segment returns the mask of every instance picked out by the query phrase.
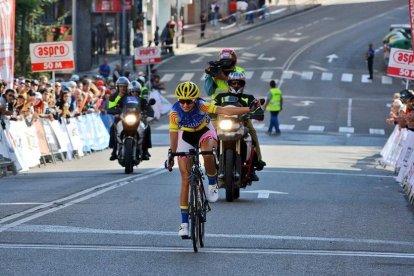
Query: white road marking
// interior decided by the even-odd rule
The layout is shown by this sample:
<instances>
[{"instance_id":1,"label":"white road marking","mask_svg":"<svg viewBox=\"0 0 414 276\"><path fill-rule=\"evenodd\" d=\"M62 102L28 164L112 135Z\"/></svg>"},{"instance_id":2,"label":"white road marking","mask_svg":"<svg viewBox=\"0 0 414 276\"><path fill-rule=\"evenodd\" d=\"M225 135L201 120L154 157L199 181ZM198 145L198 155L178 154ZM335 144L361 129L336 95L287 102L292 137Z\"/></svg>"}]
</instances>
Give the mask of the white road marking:
<instances>
[{"instance_id":1,"label":"white road marking","mask_svg":"<svg viewBox=\"0 0 414 276\"><path fill-rule=\"evenodd\" d=\"M381 79L382 84L392 84L392 77L386 76L382 76Z\"/></svg>"},{"instance_id":2,"label":"white road marking","mask_svg":"<svg viewBox=\"0 0 414 276\"><path fill-rule=\"evenodd\" d=\"M322 81L331 81L333 77L333 74L328 72L323 72L321 78Z\"/></svg>"},{"instance_id":3,"label":"white road marking","mask_svg":"<svg viewBox=\"0 0 414 276\"><path fill-rule=\"evenodd\" d=\"M270 80L272 78L273 72L274 71L264 71L261 76L261 79L264 80Z\"/></svg>"},{"instance_id":4,"label":"white road marking","mask_svg":"<svg viewBox=\"0 0 414 276\"><path fill-rule=\"evenodd\" d=\"M353 76L353 74L345 73L343 73L341 77L341 81L344 82L352 82Z\"/></svg>"},{"instance_id":5,"label":"white road marking","mask_svg":"<svg viewBox=\"0 0 414 276\"><path fill-rule=\"evenodd\" d=\"M168 82L172 80L175 74L171 73L167 73L164 75L163 76L160 81L163 82Z\"/></svg>"},{"instance_id":6,"label":"white road marking","mask_svg":"<svg viewBox=\"0 0 414 276\"><path fill-rule=\"evenodd\" d=\"M53 201L24 211L13 215L8 216L4 218L0 219L0 233L29 221L43 216L47 214L52 213L80 202L93 198L106 192L126 185L131 183L153 177L159 174L167 172L165 169L154 169L142 175L138 176L132 176L109 182L95 186L73 194L68 196L64 198L58 199ZM21 219L8 224L2 224L5 222L24 216L25 215L30 215Z\"/></svg>"},{"instance_id":7,"label":"white road marking","mask_svg":"<svg viewBox=\"0 0 414 276\"><path fill-rule=\"evenodd\" d=\"M365 74L364 73L361 77L361 82L364 83L372 83L372 80L367 78L369 78L369 75Z\"/></svg>"},{"instance_id":8,"label":"white road marking","mask_svg":"<svg viewBox=\"0 0 414 276\"><path fill-rule=\"evenodd\" d=\"M205 79L206 73L203 73L200 79L202 81L206 80Z\"/></svg>"},{"instance_id":9,"label":"white road marking","mask_svg":"<svg viewBox=\"0 0 414 276\"><path fill-rule=\"evenodd\" d=\"M308 129L310 131L323 132L325 128L326 127L322 126L310 125Z\"/></svg>"},{"instance_id":10,"label":"white road marking","mask_svg":"<svg viewBox=\"0 0 414 276\"><path fill-rule=\"evenodd\" d=\"M181 81L189 81L194 77L194 73L184 73L180 80Z\"/></svg>"},{"instance_id":11,"label":"white road marking","mask_svg":"<svg viewBox=\"0 0 414 276\"><path fill-rule=\"evenodd\" d=\"M254 73L254 71L246 71L245 73L246 79L251 79Z\"/></svg>"},{"instance_id":12,"label":"white road marking","mask_svg":"<svg viewBox=\"0 0 414 276\"><path fill-rule=\"evenodd\" d=\"M339 127L339 132L344 133L354 133L354 128L352 127Z\"/></svg>"},{"instance_id":13,"label":"white road marking","mask_svg":"<svg viewBox=\"0 0 414 276\"><path fill-rule=\"evenodd\" d=\"M283 130L293 130L295 127L295 125L284 124L280 124L280 129Z\"/></svg>"},{"instance_id":14,"label":"white road marking","mask_svg":"<svg viewBox=\"0 0 414 276\"><path fill-rule=\"evenodd\" d=\"M369 131L370 134L372 134L385 135L385 133L384 129L376 129L370 128Z\"/></svg>"},{"instance_id":15,"label":"white road marking","mask_svg":"<svg viewBox=\"0 0 414 276\"><path fill-rule=\"evenodd\" d=\"M350 127L352 126L352 98L349 98L348 101L347 119L347 126Z\"/></svg>"},{"instance_id":16,"label":"white road marking","mask_svg":"<svg viewBox=\"0 0 414 276\"><path fill-rule=\"evenodd\" d=\"M304 71L303 73L302 71L301 78L304 80L312 80L313 74L313 72L309 71Z\"/></svg>"},{"instance_id":17,"label":"white road marking","mask_svg":"<svg viewBox=\"0 0 414 276\"><path fill-rule=\"evenodd\" d=\"M283 71L282 76L283 79L291 79L293 76L293 71Z\"/></svg>"},{"instance_id":18,"label":"white road marking","mask_svg":"<svg viewBox=\"0 0 414 276\"><path fill-rule=\"evenodd\" d=\"M0 203L0 205L6 206L9 205L39 205L44 204L46 203L34 202L11 202L9 203Z\"/></svg>"}]
</instances>

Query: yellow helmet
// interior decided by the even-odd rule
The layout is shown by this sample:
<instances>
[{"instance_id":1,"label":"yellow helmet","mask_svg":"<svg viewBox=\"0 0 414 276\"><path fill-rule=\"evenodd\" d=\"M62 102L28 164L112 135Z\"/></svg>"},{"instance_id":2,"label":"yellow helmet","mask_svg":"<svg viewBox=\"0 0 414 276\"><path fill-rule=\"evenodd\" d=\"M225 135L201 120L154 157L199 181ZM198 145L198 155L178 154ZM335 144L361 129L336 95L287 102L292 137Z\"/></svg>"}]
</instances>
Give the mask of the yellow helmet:
<instances>
[{"instance_id":1,"label":"yellow helmet","mask_svg":"<svg viewBox=\"0 0 414 276\"><path fill-rule=\"evenodd\" d=\"M194 83L190 81L185 81L187 82L183 82L178 85L175 90L175 94L178 99L196 99L198 98L200 94L200 90L198 86Z\"/></svg>"}]
</instances>

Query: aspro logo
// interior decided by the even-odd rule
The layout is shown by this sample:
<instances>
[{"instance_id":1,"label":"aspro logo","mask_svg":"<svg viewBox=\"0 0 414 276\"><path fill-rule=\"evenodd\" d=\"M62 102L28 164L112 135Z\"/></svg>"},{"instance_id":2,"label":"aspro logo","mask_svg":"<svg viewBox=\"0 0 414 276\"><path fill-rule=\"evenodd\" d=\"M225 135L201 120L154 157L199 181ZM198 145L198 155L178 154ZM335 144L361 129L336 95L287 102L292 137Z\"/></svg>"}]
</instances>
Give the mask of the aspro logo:
<instances>
[{"instance_id":1,"label":"aspro logo","mask_svg":"<svg viewBox=\"0 0 414 276\"><path fill-rule=\"evenodd\" d=\"M393 55L393 59L396 63L408 65L413 65L414 63L414 55L412 52L402 51L396 50Z\"/></svg>"},{"instance_id":2,"label":"aspro logo","mask_svg":"<svg viewBox=\"0 0 414 276\"><path fill-rule=\"evenodd\" d=\"M57 43L56 44L38 45L34 47L33 52L36 58L62 58L68 56L70 50L67 44Z\"/></svg>"}]
</instances>

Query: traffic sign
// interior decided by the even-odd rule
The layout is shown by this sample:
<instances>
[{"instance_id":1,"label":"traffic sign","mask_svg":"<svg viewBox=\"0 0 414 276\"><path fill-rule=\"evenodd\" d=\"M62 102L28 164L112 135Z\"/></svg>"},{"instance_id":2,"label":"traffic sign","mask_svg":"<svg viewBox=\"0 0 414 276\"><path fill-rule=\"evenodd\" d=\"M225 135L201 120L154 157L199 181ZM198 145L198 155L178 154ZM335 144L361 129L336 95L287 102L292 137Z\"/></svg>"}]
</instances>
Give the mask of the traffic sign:
<instances>
[{"instance_id":1,"label":"traffic sign","mask_svg":"<svg viewBox=\"0 0 414 276\"><path fill-rule=\"evenodd\" d=\"M160 47L154 46L156 47L139 47L134 49L135 60L135 64L139 65L142 64L147 64L160 63L161 61L161 51Z\"/></svg>"},{"instance_id":2,"label":"traffic sign","mask_svg":"<svg viewBox=\"0 0 414 276\"><path fill-rule=\"evenodd\" d=\"M414 79L414 54L412 50L407 50L395 48L391 48L388 66L387 74L391 76L409 79Z\"/></svg>"},{"instance_id":3,"label":"traffic sign","mask_svg":"<svg viewBox=\"0 0 414 276\"><path fill-rule=\"evenodd\" d=\"M75 68L74 63L73 46L71 41L60 41L56 42L34 43L30 44L30 49L32 68L32 72L53 71L74 70Z\"/></svg>"}]
</instances>

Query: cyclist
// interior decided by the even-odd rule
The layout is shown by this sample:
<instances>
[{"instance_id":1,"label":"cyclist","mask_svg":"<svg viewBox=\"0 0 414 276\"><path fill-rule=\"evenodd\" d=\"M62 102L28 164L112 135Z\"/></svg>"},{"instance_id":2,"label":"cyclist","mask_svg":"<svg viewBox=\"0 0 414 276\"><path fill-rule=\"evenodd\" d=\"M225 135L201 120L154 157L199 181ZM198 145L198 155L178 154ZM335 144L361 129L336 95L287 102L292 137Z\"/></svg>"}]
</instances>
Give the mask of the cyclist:
<instances>
[{"instance_id":1,"label":"cyclist","mask_svg":"<svg viewBox=\"0 0 414 276\"><path fill-rule=\"evenodd\" d=\"M216 105L221 106L225 100L229 96L234 96L238 97L240 106L249 106L250 103L256 99L253 95L243 93L246 82L245 79L245 74L241 72L235 71L229 74L227 83L229 88L228 92L217 95L213 102ZM257 156L257 160L254 165L255 169L259 171L263 169L266 164L262 159L260 147L256 131L250 119L249 118L246 122L255 147L255 152ZM260 181L254 170L253 169L251 177L252 181Z\"/></svg>"},{"instance_id":2,"label":"cyclist","mask_svg":"<svg viewBox=\"0 0 414 276\"><path fill-rule=\"evenodd\" d=\"M237 63L237 55L233 49L226 48L221 50L219 54L219 60L215 62L210 62L205 70L206 76L204 82L204 88L208 96L211 96L213 100L217 95L217 94L229 91L229 88L227 84L228 77L231 72L245 72L245 69L236 65Z\"/></svg>"},{"instance_id":3,"label":"cyclist","mask_svg":"<svg viewBox=\"0 0 414 276\"><path fill-rule=\"evenodd\" d=\"M217 148L217 137L216 132L210 120L209 113L233 115L239 115L254 111L260 108L260 101L254 100L249 107L219 107L207 102L200 98L200 89L195 83L188 81L179 84L175 90L175 94L178 100L173 106L170 113L170 148L173 153L178 152L187 152L197 146L203 151L211 151L213 147ZM189 171L192 165L189 157L178 158L178 163L181 176L180 206L182 221L178 232L179 236L188 236L188 205L189 183ZM218 201L217 171L213 156L207 155L203 157L209 184L207 195L207 200L210 202ZM168 160L167 168L170 169L174 166L174 160Z\"/></svg>"}]
</instances>

